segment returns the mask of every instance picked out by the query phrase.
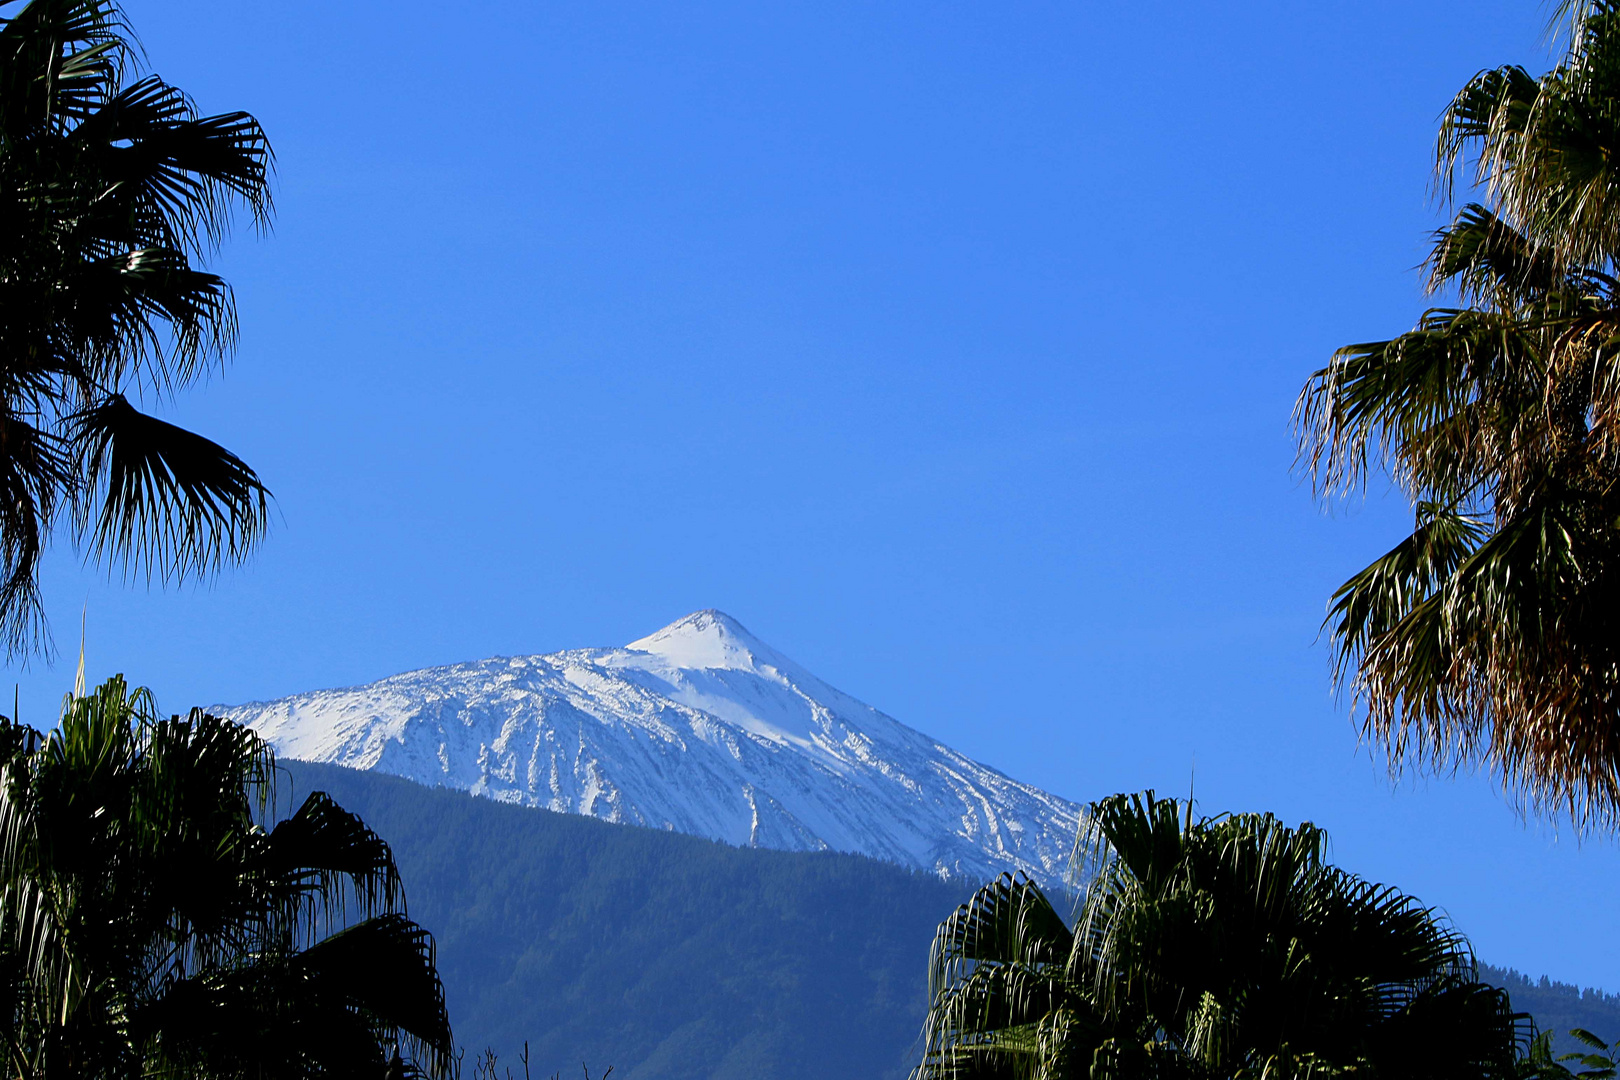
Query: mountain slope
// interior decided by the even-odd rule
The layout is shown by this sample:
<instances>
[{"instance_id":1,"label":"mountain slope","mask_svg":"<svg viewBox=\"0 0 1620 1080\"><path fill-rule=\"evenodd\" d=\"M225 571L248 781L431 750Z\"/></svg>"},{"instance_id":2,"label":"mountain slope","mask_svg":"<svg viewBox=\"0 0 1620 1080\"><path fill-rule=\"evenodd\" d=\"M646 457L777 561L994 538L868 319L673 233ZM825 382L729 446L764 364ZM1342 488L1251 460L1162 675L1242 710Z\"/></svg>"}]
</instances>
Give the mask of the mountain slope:
<instances>
[{"instance_id":1,"label":"mountain slope","mask_svg":"<svg viewBox=\"0 0 1620 1080\"><path fill-rule=\"evenodd\" d=\"M295 805L309 790L325 790L391 843L413 916L433 933L455 1036L471 1060L489 1046L521 1076L516 1055L527 1039L535 1078L574 1074L585 1061L595 1077L613 1065L615 1080L902 1080L911 1061L926 1008L928 953L936 927L971 890L860 856L738 849L707 840L495 803L374 773L290 761Z\"/></svg>"},{"instance_id":2,"label":"mountain slope","mask_svg":"<svg viewBox=\"0 0 1620 1080\"><path fill-rule=\"evenodd\" d=\"M283 757L373 770L512 802L707 837L736 845L795 851L831 850L856 853L972 882L1020 869L1050 887L1061 884L1082 818L1079 805L1012 780L836 690L764 644L722 612L697 612L621 649L571 650L543 656L499 658L402 674L362 687L314 692L269 702L215 708L259 731Z\"/></svg>"},{"instance_id":3,"label":"mountain slope","mask_svg":"<svg viewBox=\"0 0 1620 1080\"><path fill-rule=\"evenodd\" d=\"M504 805L371 772L284 761L293 781L292 806L310 790L324 790L379 832L395 851L413 917L433 932L456 1039L471 1058L490 1046L518 1075L517 1054L527 1039L536 1080L589 1063L593 1077L613 1065L615 1080L901 1080L914 1057L926 1003L927 958L935 926L969 895L970 888L858 856L739 849L692 837ZM1508 988L1515 1008L1529 1012L1569 1050L1568 1027L1584 1025L1608 1040L1620 1033L1620 999L1480 965L1484 980Z\"/></svg>"}]
</instances>

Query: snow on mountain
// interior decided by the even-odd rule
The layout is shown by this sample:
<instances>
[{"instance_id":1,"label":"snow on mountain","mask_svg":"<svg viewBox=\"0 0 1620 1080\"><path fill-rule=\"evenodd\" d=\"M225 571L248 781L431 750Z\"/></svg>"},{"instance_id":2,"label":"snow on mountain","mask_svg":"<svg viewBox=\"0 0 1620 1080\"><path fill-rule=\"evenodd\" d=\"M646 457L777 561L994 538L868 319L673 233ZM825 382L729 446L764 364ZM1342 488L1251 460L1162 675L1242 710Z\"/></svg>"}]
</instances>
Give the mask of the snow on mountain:
<instances>
[{"instance_id":1,"label":"snow on mountain","mask_svg":"<svg viewBox=\"0 0 1620 1080\"><path fill-rule=\"evenodd\" d=\"M760 641L729 616L713 610L695 613L621 649L588 649L460 664L405 673L367 685L215 709L254 728L285 757L379 771L511 802L699 835L737 844L779 849L857 852L950 877L986 879L1006 870L1023 870L1047 886L1062 882L1083 814L1080 805L1016 782L833 688Z\"/></svg>"}]
</instances>

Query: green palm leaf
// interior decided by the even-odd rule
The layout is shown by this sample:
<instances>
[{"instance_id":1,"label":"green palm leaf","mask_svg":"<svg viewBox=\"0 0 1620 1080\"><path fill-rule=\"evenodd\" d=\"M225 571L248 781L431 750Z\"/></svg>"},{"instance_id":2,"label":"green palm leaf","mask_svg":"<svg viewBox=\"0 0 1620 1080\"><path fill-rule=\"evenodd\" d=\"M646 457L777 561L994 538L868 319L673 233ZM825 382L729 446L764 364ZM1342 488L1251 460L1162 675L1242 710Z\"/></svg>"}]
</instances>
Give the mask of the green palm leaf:
<instances>
[{"instance_id":1,"label":"green palm leaf","mask_svg":"<svg viewBox=\"0 0 1620 1080\"><path fill-rule=\"evenodd\" d=\"M0 1002L10 1022L7 1049L22 1076L123 1077L136 1074L300 1079L381 1072L397 1044L432 1076L447 1077L452 1069L450 1033L429 935L406 917L394 859L380 838L322 794L311 795L293 815L274 823L275 764L265 744L246 728L199 711L162 719L149 697L116 679L67 704L60 727L44 740L0 724Z\"/></svg>"},{"instance_id":2,"label":"green palm leaf","mask_svg":"<svg viewBox=\"0 0 1620 1080\"><path fill-rule=\"evenodd\" d=\"M1091 873L1073 934L1031 883L1006 876L986 887L939 928L931 972L932 999L917 1080L947 1077L1227 1078L1274 1077L1280 1080L1357 1072L1414 1080L1437 1076L1489 1080L1517 1075L1515 1053L1525 1033L1502 992L1476 983L1468 944L1431 910L1392 888L1363 881L1325 862L1326 835L1310 824L1289 827L1270 815L1246 814L1194 819L1189 805L1147 793L1114 796L1087 807L1090 832L1081 842Z\"/></svg>"}]
</instances>

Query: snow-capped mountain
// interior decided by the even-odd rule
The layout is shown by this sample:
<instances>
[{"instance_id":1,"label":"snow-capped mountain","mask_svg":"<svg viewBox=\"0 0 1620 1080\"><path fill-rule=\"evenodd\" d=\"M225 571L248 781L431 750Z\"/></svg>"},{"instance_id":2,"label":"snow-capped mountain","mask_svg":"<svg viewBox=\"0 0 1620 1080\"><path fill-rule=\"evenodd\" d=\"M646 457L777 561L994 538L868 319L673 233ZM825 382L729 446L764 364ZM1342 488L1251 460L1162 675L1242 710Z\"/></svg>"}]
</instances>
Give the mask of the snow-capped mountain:
<instances>
[{"instance_id":1,"label":"snow-capped mountain","mask_svg":"<svg viewBox=\"0 0 1620 1080\"><path fill-rule=\"evenodd\" d=\"M621 649L582 649L537 656L498 658L406 673L360 687L307 693L274 701L214 708L258 730L283 757L370 769L513 802L768 848L856 852L953 877L985 880L1005 870L1022 870L1048 886L1062 882L1082 818L1080 805L1007 778L826 684L765 644L724 613L697 612Z\"/></svg>"}]
</instances>

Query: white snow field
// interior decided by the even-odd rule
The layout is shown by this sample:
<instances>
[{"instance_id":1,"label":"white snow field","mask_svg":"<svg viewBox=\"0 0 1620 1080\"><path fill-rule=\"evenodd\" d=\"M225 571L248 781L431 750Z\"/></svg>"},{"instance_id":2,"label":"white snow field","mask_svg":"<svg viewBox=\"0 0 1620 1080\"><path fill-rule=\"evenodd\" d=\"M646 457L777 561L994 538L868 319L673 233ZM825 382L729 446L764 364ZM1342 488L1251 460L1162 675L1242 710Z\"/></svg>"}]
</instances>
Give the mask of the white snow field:
<instances>
[{"instance_id":1,"label":"white snow field","mask_svg":"<svg viewBox=\"0 0 1620 1080\"><path fill-rule=\"evenodd\" d=\"M694 613L621 649L580 649L423 669L358 687L311 692L273 701L212 708L254 728L284 757L373 770L506 801L712 838L736 845L802 851L830 849L864 854L955 879L986 880L1004 871L1023 870L1046 887L1062 885L1082 818L1082 806L1010 779L828 685L757 639L728 615L711 610Z\"/></svg>"}]
</instances>

